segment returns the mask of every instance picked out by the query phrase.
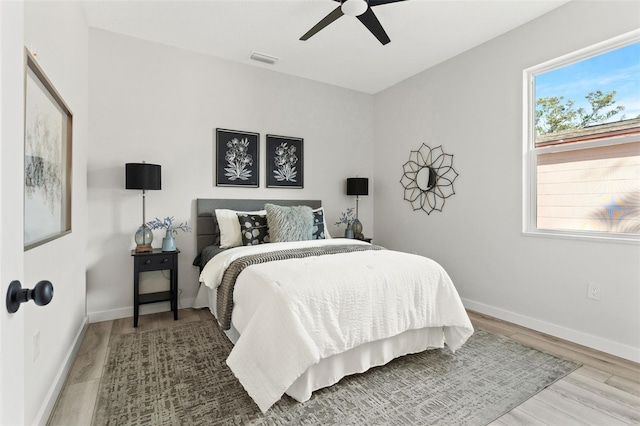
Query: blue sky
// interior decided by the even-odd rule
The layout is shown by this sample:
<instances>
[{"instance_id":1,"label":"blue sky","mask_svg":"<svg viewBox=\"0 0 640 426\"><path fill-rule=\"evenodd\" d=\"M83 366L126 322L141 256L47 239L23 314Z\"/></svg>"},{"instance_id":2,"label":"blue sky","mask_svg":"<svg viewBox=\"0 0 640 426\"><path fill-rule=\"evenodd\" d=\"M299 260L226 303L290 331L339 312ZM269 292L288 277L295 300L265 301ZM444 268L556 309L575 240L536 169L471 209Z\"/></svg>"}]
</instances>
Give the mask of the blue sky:
<instances>
[{"instance_id":1,"label":"blue sky","mask_svg":"<svg viewBox=\"0 0 640 426\"><path fill-rule=\"evenodd\" d=\"M575 101L574 108L583 107L590 111L589 104L584 97L591 91L600 90L605 93L615 90L617 93L614 99L618 102L614 105L623 105L627 108L623 112L626 119L637 118L640 114L640 41L609 52L536 76L536 98L556 96L564 96L565 101L569 99ZM612 120L616 121L620 119L621 114L617 114Z\"/></svg>"}]
</instances>

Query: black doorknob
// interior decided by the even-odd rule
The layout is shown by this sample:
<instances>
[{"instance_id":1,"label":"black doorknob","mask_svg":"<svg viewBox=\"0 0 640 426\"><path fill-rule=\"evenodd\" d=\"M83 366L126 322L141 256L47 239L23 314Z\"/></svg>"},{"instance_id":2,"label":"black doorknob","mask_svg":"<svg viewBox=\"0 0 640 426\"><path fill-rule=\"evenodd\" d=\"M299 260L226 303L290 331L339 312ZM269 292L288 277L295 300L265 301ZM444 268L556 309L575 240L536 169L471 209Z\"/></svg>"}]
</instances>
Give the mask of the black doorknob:
<instances>
[{"instance_id":1,"label":"black doorknob","mask_svg":"<svg viewBox=\"0 0 640 426\"><path fill-rule=\"evenodd\" d=\"M20 282L16 280L11 282L7 292L6 303L7 309L9 313L15 313L19 308L21 303L27 302L34 299L34 303L39 306L47 305L53 299L53 286L51 282L44 280L37 283L34 289L23 289Z\"/></svg>"}]
</instances>

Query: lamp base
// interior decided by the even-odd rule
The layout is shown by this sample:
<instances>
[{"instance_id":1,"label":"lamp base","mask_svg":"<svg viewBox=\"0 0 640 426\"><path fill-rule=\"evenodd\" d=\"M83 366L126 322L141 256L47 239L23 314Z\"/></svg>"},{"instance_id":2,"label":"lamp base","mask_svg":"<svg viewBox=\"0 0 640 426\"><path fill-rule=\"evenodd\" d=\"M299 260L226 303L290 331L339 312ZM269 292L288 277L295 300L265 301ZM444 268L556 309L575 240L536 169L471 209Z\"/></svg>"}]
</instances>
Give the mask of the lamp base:
<instances>
[{"instance_id":1,"label":"lamp base","mask_svg":"<svg viewBox=\"0 0 640 426\"><path fill-rule=\"evenodd\" d=\"M353 230L355 239L364 239L364 236L362 231L363 229L362 223L356 218L353 222L351 227Z\"/></svg>"},{"instance_id":2,"label":"lamp base","mask_svg":"<svg viewBox=\"0 0 640 426\"><path fill-rule=\"evenodd\" d=\"M134 239L136 246L135 252L138 253L152 252L154 249L150 246L153 241L153 234L150 228L143 224L136 232Z\"/></svg>"},{"instance_id":3,"label":"lamp base","mask_svg":"<svg viewBox=\"0 0 640 426\"><path fill-rule=\"evenodd\" d=\"M137 253L141 253L152 252L153 250L152 246L150 245L137 245L135 249L136 254Z\"/></svg>"}]
</instances>

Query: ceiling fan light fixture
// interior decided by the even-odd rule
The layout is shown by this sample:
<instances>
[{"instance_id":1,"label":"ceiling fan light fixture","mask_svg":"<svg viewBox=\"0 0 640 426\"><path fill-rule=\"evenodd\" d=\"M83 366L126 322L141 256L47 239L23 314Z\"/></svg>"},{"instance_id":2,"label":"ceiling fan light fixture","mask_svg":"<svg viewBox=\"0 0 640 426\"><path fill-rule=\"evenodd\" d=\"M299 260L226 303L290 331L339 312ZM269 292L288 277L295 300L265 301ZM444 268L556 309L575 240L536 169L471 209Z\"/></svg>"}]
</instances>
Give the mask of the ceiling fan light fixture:
<instances>
[{"instance_id":1,"label":"ceiling fan light fixture","mask_svg":"<svg viewBox=\"0 0 640 426\"><path fill-rule=\"evenodd\" d=\"M346 0L342 2L341 9L344 14L350 16L359 16L363 14L369 8L367 0Z\"/></svg>"}]
</instances>

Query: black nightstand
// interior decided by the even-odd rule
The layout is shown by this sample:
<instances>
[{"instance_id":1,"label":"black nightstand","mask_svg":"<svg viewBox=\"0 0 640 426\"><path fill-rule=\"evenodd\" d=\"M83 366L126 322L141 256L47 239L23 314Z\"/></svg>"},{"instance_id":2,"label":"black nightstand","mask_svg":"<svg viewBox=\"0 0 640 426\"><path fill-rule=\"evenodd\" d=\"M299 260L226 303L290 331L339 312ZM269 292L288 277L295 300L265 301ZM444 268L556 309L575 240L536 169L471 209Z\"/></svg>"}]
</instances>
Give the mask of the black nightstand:
<instances>
[{"instance_id":1,"label":"black nightstand","mask_svg":"<svg viewBox=\"0 0 640 426\"><path fill-rule=\"evenodd\" d=\"M372 242L372 238L365 238L367 237L360 239L354 238L352 239L360 241L364 241L371 244ZM335 238L347 238L345 237L332 237Z\"/></svg>"},{"instance_id":2,"label":"black nightstand","mask_svg":"<svg viewBox=\"0 0 640 426\"><path fill-rule=\"evenodd\" d=\"M143 304L154 303L166 301L170 301L171 309L174 314L174 320L178 320L178 305L177 301L178 285L178 256L179 250L172 252L164 252L160 249L154 249L152 252L138 253L132 250L131 254L134 258L134 317L133 321L134 327L138 327L139 306ZM139 276L141 272L153 271L170 270L170 282L169 291L139 294Z\"/></svg>"}]
</instances>

